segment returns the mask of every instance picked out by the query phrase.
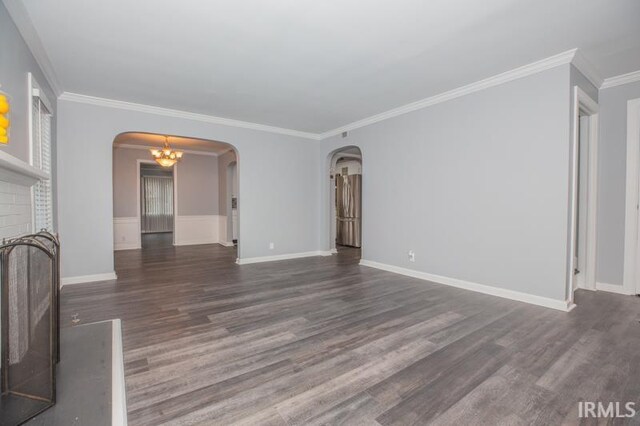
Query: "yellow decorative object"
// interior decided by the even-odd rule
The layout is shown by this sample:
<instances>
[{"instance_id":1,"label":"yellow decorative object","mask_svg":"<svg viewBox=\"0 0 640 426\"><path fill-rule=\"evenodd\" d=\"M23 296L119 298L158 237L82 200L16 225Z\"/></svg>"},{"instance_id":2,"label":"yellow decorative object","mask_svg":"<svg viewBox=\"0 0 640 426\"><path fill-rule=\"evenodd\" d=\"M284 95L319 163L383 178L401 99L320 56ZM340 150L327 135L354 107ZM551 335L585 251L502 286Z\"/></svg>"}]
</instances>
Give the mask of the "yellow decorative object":
<instances>
[{"instance_id":1,"label":"yellow decorative object","mask_svg":"<svg viewBox=\"0 0 640 426\"><path fill-rule=\"evenodd\" d=\"M8 118L8 114L10 110L10 101L7 95L1 92L0 93L0 143L7 144L9 140L9 135L10 119Z\"/></svg>"}]
</instances>

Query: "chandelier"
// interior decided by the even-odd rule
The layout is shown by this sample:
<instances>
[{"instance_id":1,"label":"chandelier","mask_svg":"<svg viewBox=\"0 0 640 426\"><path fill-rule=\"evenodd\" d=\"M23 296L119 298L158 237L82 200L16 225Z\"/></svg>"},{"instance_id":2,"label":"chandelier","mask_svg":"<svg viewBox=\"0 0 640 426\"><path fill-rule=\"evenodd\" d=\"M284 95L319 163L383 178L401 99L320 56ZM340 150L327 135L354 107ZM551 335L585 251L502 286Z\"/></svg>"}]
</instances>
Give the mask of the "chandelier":
<instances>
[{"instance_id":1,"label":"chandelier","mask_svg":"<svg viewBox=\"0 0 640 426\"><path fill-rule=\"evenodd\" d=\"M162 149L158 149L154 148L150 149L151 154L157 163L164 167L171 167L182 158L184 152L173 150L168 143L168 136L165 136L165 140L164 145Z\"/></svg>"}]
</instances>

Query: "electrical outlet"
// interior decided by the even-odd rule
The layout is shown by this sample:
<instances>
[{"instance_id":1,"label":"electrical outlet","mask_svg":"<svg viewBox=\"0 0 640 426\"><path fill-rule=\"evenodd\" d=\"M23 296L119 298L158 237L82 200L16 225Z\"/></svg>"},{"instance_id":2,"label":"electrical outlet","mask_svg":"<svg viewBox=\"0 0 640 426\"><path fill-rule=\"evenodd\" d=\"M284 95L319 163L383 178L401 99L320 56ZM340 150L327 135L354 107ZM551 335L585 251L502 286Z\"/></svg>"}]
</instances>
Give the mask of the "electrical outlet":
<instances>
[{"instance_id":1,"label":"electrical outlet","mask_svg":"<svg viewBox=\"0 0 640 426\"><path fill-rule=\"evenodd\" d=\"M410 262L415 262L415 252L412 250L411 249L408 253L408 258Z\"/></svg>"},{"instance_id":2,"label":"electrical outlet","mask_svg":"<svg viewBox=\"0 0 640 426\"><path fill-rule=\"evenodd\" d=\"M272 242L270 242L269 245L269 249L272 250L275 248L275 244Z\"/></svg>"}]
</instances>

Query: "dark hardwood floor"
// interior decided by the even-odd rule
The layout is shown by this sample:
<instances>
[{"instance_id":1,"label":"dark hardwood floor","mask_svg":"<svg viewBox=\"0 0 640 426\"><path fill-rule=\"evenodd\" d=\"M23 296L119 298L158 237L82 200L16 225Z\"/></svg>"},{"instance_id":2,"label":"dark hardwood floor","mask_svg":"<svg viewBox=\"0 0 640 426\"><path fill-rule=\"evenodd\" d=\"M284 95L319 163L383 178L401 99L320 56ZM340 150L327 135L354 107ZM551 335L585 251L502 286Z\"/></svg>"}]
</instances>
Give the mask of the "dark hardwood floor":
<instances>
[{"instance_id":1,"label":"dark hardwood floor","mask_svg":"<svg viewBox=\"0 0 640 426\"><path fill-rule=\"evenodd\" d=\"M364 424L371 425L442 424L578 424L578 401L635 401L640 412L640 298L579 290L576 309L567 313L426 282L358 265L359 252L347 248L337 255L240 266L234 264L236 249L213 245L177 247L160 247L115 253L118 281L64 287L62 294L62 323L68 327L75 312L83 323L113 318L122 318L129 421L130 425L187 424ZM631 422L640 423L640 413Z\"/></svg>"}]
</instances>

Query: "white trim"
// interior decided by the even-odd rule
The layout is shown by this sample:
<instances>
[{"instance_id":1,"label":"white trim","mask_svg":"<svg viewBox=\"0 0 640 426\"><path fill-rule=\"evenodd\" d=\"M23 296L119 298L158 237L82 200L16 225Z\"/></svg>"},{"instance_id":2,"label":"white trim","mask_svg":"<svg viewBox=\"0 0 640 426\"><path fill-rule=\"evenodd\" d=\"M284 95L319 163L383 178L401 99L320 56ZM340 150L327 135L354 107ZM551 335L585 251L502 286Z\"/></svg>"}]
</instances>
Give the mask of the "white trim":
<instances>
[{"instance_id":1,"label":"white trim","mask_svg":"<svg viewBox=\"0 0 640 426\"><path fill-rule=\"evenodd\" d=\"M52 108L52 104L31 72L27 72L28 79L29 97L28 101L29 107L29 112L32 113L32 97L38 97L46 107L50 115L54 116L54 109Z\"/></svg>"},{"instance_id":2,"label":"white trim","mask_svg":"<svg viewBox=\"0 0 640 426\"><path fill-rule=\"evenodd\" d=\"M113 272L81 276L65 277L61 278L61 287L67 285L71 285L96 282L116 280L117 278L115 271Z\"/></svg>"},{"instance_id":3,"label":"white trim","mask_svg":"<svg viewBox=\"0 0 640 426\"><path fill-rule=\"evenodd\" d=\"M28 47L54 93L57 98L62 92L61 87L57 78L50 60L24 5L22 1L18 0L2 0L8 11L10 16Z\"/></svg>"},{"instance_id":4,"label":"white trim","mask_svg":"<svg viewBox=\"0 0 640 426\"><path fill-rule=\"evenodd\" d=\"M222 155L233 149L230 148L219 154L211 151L206 151L186 150L181 148L177 148L184 153L192 155L198 155L218 157L220 155ZM123 148L131 149L144 150L148 151L155 147L151 146L144 146L128 144L114 144L114 149ZM175 146L172 147L175 148Z\"/></svg>"},{"instance_id":5,"label":"white trim","mask_svg":"<svg viewBox=\"0 0 640 426\"><path fill-rule=\"evenodd\" d=\"M640 130L640 98L627 101L627 122L626 171L625 226L624 271L623 283L625 291L632 293L640 290L637 286L637 270L638 234L639 230L638 223L639 219L638 215L639 197L640 190L639 186Z\"/></svg>"},{"instance_id":6,"label":"white trim","mask_svg":"<svg viewBox=\"0 0 640 426\"><path fill-rule=\"evenodd\" d=\"M567 259L567 266L566 293L569 301L573 303L573 296L574 282L577 278L574 273L575 266L574 252L575 254L576 221L578 209L578 152L580 143L579 120L581 111L589 115L589 139L587 143L588 154L587 167L588 178L587 182L586 225L585 278L584 287L588 289L596 289L596 246L597 242L596 225L597 203L597 176L598 154L598 115L599 105L579 87L575 85L573 91L572 131L570 169L570 200L569 235Z\"/></svg>"},{"instance_id":7,"label":"white trim","mask_svg":"<svg viewBox=\"0 0 640 426\"><path fill-rule=\"evenodd\" d=\"M573 59L572 58L572 63L583 75L586 78L597 88L601 87L603 83L603 78L599 74L591 62L589 62L579 49L576 49L576 53Z\"/></svg>"},{"instance_id":8,"label":"white trim","mask_svg":"<svg viewBox=\"0 0 640 426\"><path fill-rule=\"evenodd\" d=\"M320 139L323 139L385 120L463 96L528 76L565 64L571 63L576 55L577 49L572 49L561 53L502 73L464 86L411 103L395 108L320 134Z\"/></svg>"},{"instance_id":9,"label":"white trim","mask_svg":"<svg viewBox=\"0 0 640 426\"><path fill-rule=\"evenodd\" d=\"M331 251L311 251L309 252L304 252L287 254L279 255L267 256L248 258L239 258L235 261L239 265L243 265L257 263L294 259L317 256L331 256Z\"/></svg>"},{"instance_id":10,"label":"white trim","mask_svg":"<svg viewBox=\"0 0 640 426\"><path fill-rule=\"evenodd\" d=\"M625 286L612 284L598 282L597 284L596 282L596 289L599 291L603 291L617 294L628 295L634 294L630 292L623 287Z\"/></svg>"},{"instance_id":11,"label":"white trim","mask_svg":"<svg viewBox=\"0 0 640 426\"><path fill-rule=\"evenodd\" d=\"M187 119L211 123L281 134L315 140L322 140L349 131L437 104L538 73L561 65L573 63L597 88L601 80L588 62L584 58L578 49L572 49L490 77L476 82L383 112L322 133L312 133L231 119L141 104L68 92L62 93L58 99L87 104Z\"/></svg>"},{"instance_id":12,"label":"white trim","mask_svg":"<svg viewBox=\"0 0 640 426\"><path fill-rule=\"evenodd\" d=\"M576 306L568 301L563 301L511 290L486 285L462 280L418 271L377 262L368 260L362 259L360 265L374 268L407 276L449 286L477 292L545 307L568 312Z\"/></svg>"},{"instance_id":13,"label":"white trim","mask_svg":"<svg viewBox=\"0 0 640 426\"><path fill-rule=\"evenodd\" d=\"M68 92L63 92L58 99L62 100L93 105L133 111L198 121L228 126L267 132L309 139L318 140L320 135L312 133L266 125L226 118L178 110L148 105L104 98L85 95Z\"/></svg>"},{"instance_id":14,"label":"white trim","mask_svg":"<svg viewBox=\"0 0 640 426\"><path fill-rule=\"evenodd\" d=\"M235 244L231 241L220 241L217 243L225 247L233 247L234 245Z\"/></svg>"},{"instance_id":15,"label":"white trim","mask_svg":"<svg viewBox=\"0 0 640 426\"><path fill-rule=\"evenodd\" d=\"M121 319L112 320L112 366L111 370L112 374L111 381L112 394L111 411L112 426L127 426L127 415L126 392L124 365L122 334Z\"/></svg>"},{"instance_id":16,"label":"white trim","mask_svg":"<svg viewBox=\"0 0 640 426\"><path fill-rule=\"evenodd\" d=\"M640 70L620 75L608 78L606 78L600 88L605 89L614 87L626 84L640 81Z\"/></svg>"}]
</instances>

